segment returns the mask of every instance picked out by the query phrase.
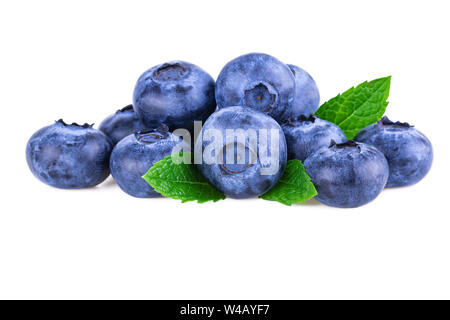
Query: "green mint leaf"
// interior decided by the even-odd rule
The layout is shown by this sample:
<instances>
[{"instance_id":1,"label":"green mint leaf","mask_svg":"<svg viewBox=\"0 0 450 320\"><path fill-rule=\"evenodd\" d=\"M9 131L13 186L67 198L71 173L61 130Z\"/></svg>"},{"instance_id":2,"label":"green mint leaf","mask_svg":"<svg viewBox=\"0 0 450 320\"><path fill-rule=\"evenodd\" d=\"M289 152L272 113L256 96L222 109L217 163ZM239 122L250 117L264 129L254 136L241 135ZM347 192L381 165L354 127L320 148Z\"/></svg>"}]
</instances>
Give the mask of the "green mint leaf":
<instances>
[{"instance_id":1,"label":"green mint leaf","mask_svg":"<svg viewBox=\"0 0 450 320\"><path fill-rule=\"evenodd\" d=\"M380 120L383 115L388 104L387 100L389 95L391 76L390 76L367 82L367 81L357 86L350 89L326 102L319 108L315 114L320 118L334 123L340 127L344 132L348 139L352 139L361 129Z\"/></svg>"},{"instance_id":2,"label":"green mint leaf","mask_svg":"<svg viewBox=\"0 0 450 320\"><path fill-rule=\"evenodd\" d=\"M318 194L301 161L295 159L288 161L284 174L279 181L273 188L259 198L271 201L276 201L289 206L294 203L302 203Z\"/></svg>"},{"instance_id":3,"label":"green mint leaf","mask_svg":"<svg viewBox=\"0 0 450 320\"><path fill-rule=\"evenodd\" d=\"M166 197L181 200L182 202L195 201L202 203L209 201L215 201L225 199L224 195L208 183L202 175L197 169L194 164L185 164L184 162L176 161L170 156L168 156L153 165L143 177L156 191ZM180 156L189 156L190 153L184 154L180 153Z\"/></svg>"}]
</instances>

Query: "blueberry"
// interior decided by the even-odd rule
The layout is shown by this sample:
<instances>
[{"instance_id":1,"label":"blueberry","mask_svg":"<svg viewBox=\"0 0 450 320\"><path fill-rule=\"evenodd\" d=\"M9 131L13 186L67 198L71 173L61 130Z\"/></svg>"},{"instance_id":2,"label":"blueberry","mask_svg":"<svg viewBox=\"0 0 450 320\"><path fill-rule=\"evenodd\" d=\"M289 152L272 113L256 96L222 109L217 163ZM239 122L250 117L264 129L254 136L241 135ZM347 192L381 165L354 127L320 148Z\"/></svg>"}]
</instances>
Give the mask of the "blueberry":
<instances>
[{"instance_id":1,"label":"blueberry","mask_svg":"<svg viewBox=\"0 0 450 320\"><path fill-rule=\"evenodd\" d=\"M162 125L157 129L146 129L127 136L123 139L115 146L111 155L110 164L111 175L122 190L132 196L141 198L156 197L162 196L154 190L142 177L153 165L156 162L171 154L174 147L180 143L183 143L181 138L169 132L167 126Z\"/></svg>"},{"instance_id":2,"label":"blueberry","mask_svg":"<svg viewBox=\"0 0 450 320\"><path fill-rule=\"evenodd\" d=\"M169 126L170 131L181 128L193 131L193 120L205 121L216 108L214 93L215 84L213 78L207 73L200 68L192 64L181 61L175 61L155 66L148 70L139 77L134 90L133 100L135 111L147 127L151 128L155 128L163 123Z\"/></svg>"},{"instance_id":3,"label":"blueberry","mask_svg":"<svg viewBox=\"0 0 450 320\"><path fill-rule=\"evenodd\" d=\"M26 156L29 168L38 179L47 184L54 187L72 189L91 187L103 182L109 176L109 159L112 147L110 140L100 131L95 129L90 125L67 124L62 120L58 120L52 125L43 128L37 131L30 139L27 144L26 151Z\"/></svg>"},{"instance_id":4,"label":"blueberry","mask_svg":"<svg viewBox=\"0 0 450 320\"><path fill-rule=\"evenodd\" d=\"M218 77L216 87L216 100L219 108L234 106L244 106L265 113L280 122L284 121L288 117L295 98L295 78L288 66L271 56L265 54L255 53L245 55L241 56L231 61L223 68Z\"/></svg>"},{"instance_id":5,"label":"blueberry","mask_svg":"<svg viewBox=\"0 0 450 320\"><path fill-rule=\"evenodd\" d=\"M331 206L345 208L359 207L375 199L381 192L385 186L389 173L388 163L383 154L373 146L349 140L345 143L339 144L332 143L329 147L325 147L312 154L305 160L304 164L307 172L310 176L318 192L317 199L324 204Z\"/></svg>"},{"instance_id":6,"label":"blueberry","mask_svg":"<svg viewBox=\"0 0 450 320\"><path fill-rule=\"evenodd\" d=\"M433 154L432 145L425 135L411 126L407 123L395 122L390 121L387 117L383 117L380 121L363 129L355 136L355 140L370 144L376 147L384 154L388 161L390 172L387 187L407 186L412 185L420 181L429 171L431 167L433 159Z\"/></svg>"},{"instance_id":7,"label":"blueberry","mask_svg":"<svg viewBox=\"0 0 450 320\"><path fill-rule=\"evenodd\" d=\"M314 115L307 117L302 115L296 118L290 118L282 127L285 135L288 148L288 159L297 159L303 161L311 154L321 148L330 145L332 139L337 143L342 143L347 140L345 135L339 127L332 123L321 119Z\"/></svg>"},{"instance_id":8,"label":"blueberry","mask_svg":"<svg viewBox=\"0 0 450 320\"><path fill-rule=\"evenodd\" d=\"M287 159L287 151L285 139L282 129L274 119L258 111L243 107L234 106L222 109L213 113L204 125L195 145L196 159L199 150L203 155L202 163L197 165L200 171L210 183L230 198L246 198L258 196L265 193L277 183L285 168Z\"/></svg>"},{"instance_id":9,"label":"blueberry","mask_svg":"<svg viewBox=\"0 0 450 320\"><path fill-rule=\"evenodd\" d=\"M314 113L318 109L320 100L320 96L318 88L313 78L304 70L292 64L288 64L288 66L291 70L294 75L295 79L296 90L296 94L293 105L291 111L291 117L297 117L301 115L308 116Z\"/></svg>"},{"instance_id":10,"label":"blueberry","mask_svg":"<svg viewBox=\"0 0 450 320\"><path fill-rule=\"evenodd\" d=\"M128 105L120 110L104 119L99 126L99 130L100 130L108 136L114 145L118 143L122 139L130 134L138 131L145 128L145 126L140 120L137 115L134 111L132 105Z\"/></svg>"}]
</instances>

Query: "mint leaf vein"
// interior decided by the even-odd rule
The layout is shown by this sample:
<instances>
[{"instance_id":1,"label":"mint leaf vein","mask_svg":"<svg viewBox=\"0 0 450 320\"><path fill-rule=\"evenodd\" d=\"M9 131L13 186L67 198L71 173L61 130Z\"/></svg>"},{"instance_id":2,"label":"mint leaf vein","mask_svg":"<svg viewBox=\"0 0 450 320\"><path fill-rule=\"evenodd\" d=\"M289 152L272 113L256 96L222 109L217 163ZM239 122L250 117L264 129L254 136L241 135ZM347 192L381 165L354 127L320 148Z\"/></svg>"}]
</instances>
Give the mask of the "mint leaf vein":
<instances>
[{"instance_id":1,"label":"mint leaf vein","mask_svg":"<svg viewBox=\"0 0 450 320\"><path fill-rule=\"evenodd\" d=\"M143 177L156 191L166 197L181 200L182 202L195 201L202 203L209 201L215 201L225 199L224 195L212 186L210 185L193 164L187 164L183 163L177 164L172 161L172 156L168 156L153 165Z\"/></svg>"},{"instance_id":2,"label":"mint leaf vein","mask_svg":"<svg viewBox=\"0 0 450 320\"><path fill-rule=\"evenodd\" d=\"M360 83L357 87L353 87L326 102L317 110L316 115L320 118L334 123L340 127L344 132L348 139L352 139L361 129L380 120L384 113L388 104L387 100L389 96L390 85L391 81L391 76Z\"/></svg>"},{"instance_id":3,"label":"mint leaf vein","mask_svg":"<svg viewBox=\"0 0 450 320\"><path fill-rule=\"evenodd\" d=\"M284 173L278 183L273 188L259 198L271 201L276 201L289 206L295 203L302 203L318 194L301 161L295 159L288 162Z\"/></svg>"}]
</instances>

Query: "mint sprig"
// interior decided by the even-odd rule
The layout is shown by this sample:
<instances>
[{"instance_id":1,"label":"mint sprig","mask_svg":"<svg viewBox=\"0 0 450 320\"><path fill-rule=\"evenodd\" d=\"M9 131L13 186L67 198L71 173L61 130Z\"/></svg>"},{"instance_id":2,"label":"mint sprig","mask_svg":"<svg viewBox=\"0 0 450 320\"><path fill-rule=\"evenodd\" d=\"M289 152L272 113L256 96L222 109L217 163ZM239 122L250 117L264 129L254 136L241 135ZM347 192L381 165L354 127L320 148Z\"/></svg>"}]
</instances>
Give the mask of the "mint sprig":
<instances>
[{"instance_id":1,"label":"mint sprig","mask_svg":"<svg viewBox=\"0 0 450 320\"><path fill-rule=\"evenodd\" d=\"M167 156L162 160L156 162L143 177L156 191L166 197L181 200L182 202L195 201L202 203L209 201L215 201L225 199L224 195L212 186L210 185L193 164L177 163L173 161L172 156Z\"/></svg>"},{"instance_id":2,"label":"mint sprig","mask_svg":"<svg viewBox=\"0 0 450 320\"><path fill-rule=\"evenodd\" d=\"M288 162L284 173L278 183L273 188L259 198L271 201L276 201L289 206L295 203L302 203L318 194L301 161L295 159Z\"/></svg>"},{"instance_id":3,"label":"mint sprig","mask_svg":"<svg viewBox=\"0 0 450 320\"><path fill-rule=\"evenodd\" d=\"M391 76L377 79L368 82L364 82L357 86L352 88L324 103L315 114L320 118L332 122L340 127L344 132L348 139L352 139L361 129L380 120L383 115L388 104L387 100L389 95Z\"/></svg>"}]
</instances>

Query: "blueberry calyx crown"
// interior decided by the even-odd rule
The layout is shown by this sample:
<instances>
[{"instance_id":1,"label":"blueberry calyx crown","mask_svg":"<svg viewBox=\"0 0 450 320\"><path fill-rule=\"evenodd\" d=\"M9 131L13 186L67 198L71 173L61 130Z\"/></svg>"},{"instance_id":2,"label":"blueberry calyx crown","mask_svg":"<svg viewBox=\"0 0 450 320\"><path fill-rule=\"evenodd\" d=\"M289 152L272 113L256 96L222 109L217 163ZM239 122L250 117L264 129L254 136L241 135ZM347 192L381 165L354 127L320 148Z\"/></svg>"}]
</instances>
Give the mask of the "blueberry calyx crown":
<instances>
[{"instance_id":1,"label":"blueberry calyx crown","mask_svg":"<svg viewBox=\"0 0 450 320\"><path fill-rule=\"evenodd\" d=\"M254 165L251 163L248 164L242 165L234 165L237 167L229 166L225 165L227 164L220 164L219 167L224 173L229 175L242 173L246 171L248 169Z\"/></svg>"},{"instance_id":2,"label":"blueberry calyx crown","mask_svg":"<svg viewBox=\"0 0 450 320\"><path fill-rule=\"evenodd\" d=\"M295 72L294 68L292 68L289 64L288 66L291 72L295 77L296 74L296 70Z\"/></svg>"},{"instance_id":3,"label":"blueberry calyx crown","mask_svg":"<svg viewBox=\"0 0 450 320\"><path fill-rule=\"evenodd\" d=\"M129 104L131 105L128 105L124 107L123 108L118 110L117 113L127 112L130 111L134 111L133 106L134 105Z\"/></svg>"},{"instance_id":4,"label":"blueberry calyx crown","mask_svg":"<svg viewBox=\"0 0 450 320\"><path fill-rule=\"evenodd\" d=\"M288 125L294 126L298 126L303 122L308 122L313 123L319 118L315 115L312 114L308 116L302 115L295 117L289 117L287 121Z\"/></svg>"},{"instance_id":5,"label":"blueberry calyx crown","mask_svg":"<svg viewBox=\"0 0 450 320\"><path fill-rule=\"evenodd\" d=\"M240 144L234 144L230 144L223 147L221 154L219 156L219 162L220 160L219 166L220 170L225 174L230 175L243 173L254 165L257 159L257 155L248 148ZM226 153L229 148L236 149L231 153L235 155L235 160L231 163L227 163L227 158ZM243 148L243 153L239 154L236 148ZM248 154L248 162L246 158ZM243 156L243 158L240 157Z\"/></svg>"},{"instance_id":6,"label":"blueberry calyx crown","mask_svg":"<svg viewBox=\"0 0 450 320\"><path fill-rule=\"evenodd\" d=\"M183 77L186 73L187 69L179 63L165 63L155 71L154 74L155 79L158 80L165 81L178 80Z\"/></svg>"},{"instance_id":7,"label":"blueberry calyx crown","mask_svg":"<svg viewBox=\"0 0 450 320\"><path fill-rule=\"evenodd\" d=\"M63 119L60 119L54 122L63 125L65 127L74 127L83 128L85 129L92 128L94 124L91 124L85 123L81 125L77 123L74 122L70 124L63 121Z\"/></svg>"},{"instance_id":8,"label":"blueberry calyx crown","mask_svg":"<svg viewBox=\"0 0 450 320\"><path fill-rule=\"evenodd\" d=\"M262 83L264 82L259 82L251 88L244 90L244 101L245 105L251 108L255 109L264 113L269 112L273 108L276 103L277 99L277 95L274 89L268 84Z\"/></svg>"},{"instance_id":9,"label":"blueberry calyx crown","mask_svg":"<svg viewBox=\"0 0 450 320\"><path fill-rule=\"evenodd\" d=\"M334 147L338 149L353 148L357 148L360 152L361 150L361 149L360 145L356 142L352 140L349 140L343 143L338 144L334 141L336 140L331 139L329 148Z\"/></svg>"},{"instance_id":10,"label":"blueberry calyx crown","mask_svg":"<svg viewBox=\"0 0 450 320\"><path fill-rule=\"evenodd\" d=\"M144 129L136 132L135 135L136 139L140 142L150 144L155 142L159 140L166 139L169 135L169 129L167 125L163 124L161 124L158 128L154 129Z\"/></svg>"},{"instance_id":11,"label":"blueberry calyx crown","mask_svg":"<svg viewBox=\"0 0 450 320\"><path fill-rule=\"evenodd\" d=\"M401 121L394 122L390 120L387 116L383 116L382 119L377 122L379 126L391 126L409 128L414 126L406 122L399 122Z\"/></svg>"}]
</instances>

